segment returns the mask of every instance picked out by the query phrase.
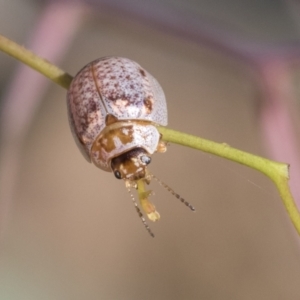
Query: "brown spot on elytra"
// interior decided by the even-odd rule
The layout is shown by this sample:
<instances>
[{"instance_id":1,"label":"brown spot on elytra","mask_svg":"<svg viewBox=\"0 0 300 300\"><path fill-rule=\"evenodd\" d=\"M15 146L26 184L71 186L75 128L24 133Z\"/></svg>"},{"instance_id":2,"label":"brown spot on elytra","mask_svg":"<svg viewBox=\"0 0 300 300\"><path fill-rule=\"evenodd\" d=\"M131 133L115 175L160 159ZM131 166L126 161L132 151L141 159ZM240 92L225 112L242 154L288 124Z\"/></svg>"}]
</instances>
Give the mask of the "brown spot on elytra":
<instances>
[{"instance_id":1,"label":"brown spot on elytra","mask_svg":"<svg viewBox=\"0 0 300 300\"><path fill-rule=\"evenodd\" d=\"M144 70L143 69L139 69L140 74L144 77L146 76L146 74Z\"/></svg>"},{"instance_id":2,"label":"brown spot on elytra","mask_svg":"<svg viewBox=\"0 0 300 300\"><path fill-rule=\"evenodd\" d=\"M150 114L152 111L153 100L151 98L147 98L145 99L144 100L144 104L146 111L147 114Z\"/></svg>"},{"instance_id":3,"label":"brown spot on elytra","mask_svg":"<svg viewBox=\"0 0 300 300\"><path fill-rule=\"evenodd\" d=\"M83 141L81 136L78 136L78 140L80 143L81 144L84 146L85 146L85 143Z\"/></svg>"},{"instance_id":4,"label":"brown spot on elytra","mask_svg":"<svg viewBox=\"0 0 300 300\"><path fill-rule=\"evenodd\" d=\"M97 106L95 102L92 100L90 101L89 102L89 108L90 112L95 112L97 110Z\"/></svg>"}]
</instances>

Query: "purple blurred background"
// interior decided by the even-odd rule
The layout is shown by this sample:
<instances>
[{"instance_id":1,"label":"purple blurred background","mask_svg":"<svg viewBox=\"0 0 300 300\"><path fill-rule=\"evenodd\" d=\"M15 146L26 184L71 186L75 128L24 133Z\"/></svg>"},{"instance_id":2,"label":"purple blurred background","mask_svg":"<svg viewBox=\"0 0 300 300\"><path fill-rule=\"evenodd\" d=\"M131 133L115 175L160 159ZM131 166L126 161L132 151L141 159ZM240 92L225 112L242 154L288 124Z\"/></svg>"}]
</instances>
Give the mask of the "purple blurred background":
<instances>
[{"instance_id":1,"label":"purple blurred background","mask_svg":"<svg viewBox=\"0 0 300 300\"><path fill-rule=\"evenodd\" d=\"M0 223L1 229L0 264L0 299L258 299L299 299L300 254L298 237L271 182L262 175L244 167L200 152L174 145L170 146L166 154L158 154L153 157L150 170L196 206L197 212L192 213L154 182L150 186L156 192L153 201L162 217L159 223L150 225L156 236L154 240L150 238L139 220L123 183L86 162L76 147L68 126L65 101L66 91L4 54L0 54L0 130ZM158 79L164 89L168 101L169 127L221 142L243 150L291 164L291 187L300 208L299 113L300 6L297 1L187 0L154 0L66 1L0 0L0 32L74 74L89 61L102 56L117 54L137 61Z\"/></svg>"}]
</instances>

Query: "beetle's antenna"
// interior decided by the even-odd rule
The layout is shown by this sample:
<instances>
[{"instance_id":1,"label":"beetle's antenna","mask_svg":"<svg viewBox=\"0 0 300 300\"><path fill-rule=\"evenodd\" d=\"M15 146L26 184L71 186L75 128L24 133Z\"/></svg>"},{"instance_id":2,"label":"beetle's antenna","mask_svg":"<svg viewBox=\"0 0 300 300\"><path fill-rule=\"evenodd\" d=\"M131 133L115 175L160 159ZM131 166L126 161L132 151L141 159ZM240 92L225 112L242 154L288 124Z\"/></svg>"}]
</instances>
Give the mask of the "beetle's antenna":
<instances>
[{"instance_id":1,"label":"beetle's antenna","mask_svg":"<svg viewBox=\"0 0 300 300\"><path fill-rule=\"evenodd\" d=\"M154 235L146 221L139 207L129 186L125 186L127 187L127 190L135 207L137 212L143 223L146 229L151 236L154 237Z\"/></svg>"},{"instance_id":2,"label":"beetle's antenna","mask_svg":"<svg viewBox=\"0 0 300 300\"><path fill-rule=\"evenodd\" d=\"M195 211L195 207L192 205L178 194L171 188L165 183L155 176L156 175L151 174L151 177L155 179L159 184L167 190L174 196L178 199L184 204L188 207L193 211Z\"/></svg>"}]
</instances>

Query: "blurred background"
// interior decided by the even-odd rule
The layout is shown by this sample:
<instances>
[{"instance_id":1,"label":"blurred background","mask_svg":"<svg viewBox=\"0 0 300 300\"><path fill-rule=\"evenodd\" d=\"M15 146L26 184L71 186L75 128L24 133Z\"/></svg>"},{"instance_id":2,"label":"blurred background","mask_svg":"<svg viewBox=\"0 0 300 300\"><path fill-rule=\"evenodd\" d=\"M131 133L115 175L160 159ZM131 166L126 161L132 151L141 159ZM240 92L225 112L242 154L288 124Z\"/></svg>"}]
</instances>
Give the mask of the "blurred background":
<instances>
[{"instance_id":1,"label":"blurred background","mask_svg":"<svg viewBox=\"0 0 300 300\"><path fill-rule=\"evenodd\" d=\"M300 299L300 249L299 238L272 183L262 175L252 170L210 155L176 145L170 145L167 152L153 156L150 170L196 207L194 214L154 181L149 187L156 192L152 199L161 215L161 221L150 225L156 236L152 240L137 215L122 181L86 162L73 141L67 119L65 90L0 52L1 157L0 192L1 239L0 244L0 299L22 300L95 299L295 299ZM259 155L291 163L292 187L295 197L300 200L298 179L299 169L299 105L300 9L298 1L262 0L139 0L42 1L32 0L0 0L0 23L1 33L57 64L74 76L86 63L103 56L124 56L136 61L157 78L164 90L168 103L169 127L219 142Z\"/></svg>"}]
</instances>

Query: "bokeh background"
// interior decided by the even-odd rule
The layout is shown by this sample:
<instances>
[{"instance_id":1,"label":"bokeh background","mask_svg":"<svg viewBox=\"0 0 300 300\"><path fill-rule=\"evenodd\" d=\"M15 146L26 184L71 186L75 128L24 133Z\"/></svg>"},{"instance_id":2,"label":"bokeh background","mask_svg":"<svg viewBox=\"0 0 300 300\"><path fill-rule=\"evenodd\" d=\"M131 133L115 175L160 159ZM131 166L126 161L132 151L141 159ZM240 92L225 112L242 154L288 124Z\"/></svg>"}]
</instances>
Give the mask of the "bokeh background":
<instances>
[{"instance_id":1,"label":"bokeh background","mask_svg":"<svg viewBox=\"0 0 300 300\"><path fill-rule=\"evenodd\" d=\"M173 188L196 207L196 213L191 212L170 194L153 181L150 186L156 193L152 199L161 215L161 221L150 225L156 236L153 240L145 230L135 211L123 182L87 163L78 150L72 138L67 119L65 90L32 71L24 71L14 59L0 53L1 141L2 168L0 270L0 299L18 300L115 299L223 299L300 299L300 250L299 239L272 183L262 175L252 170L210 155L176 145L170 145L166 153L153 156L150 170ZM158 79L164 90L168 101L169 127L233 146L246 151L271 158L274 154L262 125L261 111L267 96L254 64L272 56L278 45L288 52L291 45L296 47L300 36L299 7L292 1L201 0L153 1L90 1L84 4L77 1L0 0L0 23L1 33L26 46L32 48L73 75L88 62L99 57L110 55L124 56L137 61ZM291 72L289 91L297 98L298 72ZM295 100L293 114L299 115L299 106ZM295 132L300 131L296 116L293 122ZM16 75L26 73L16 82ZM7 102L14 103L12 109ZM284 144L279 135L278 142Z\"/></svg>"}]
</instances>

